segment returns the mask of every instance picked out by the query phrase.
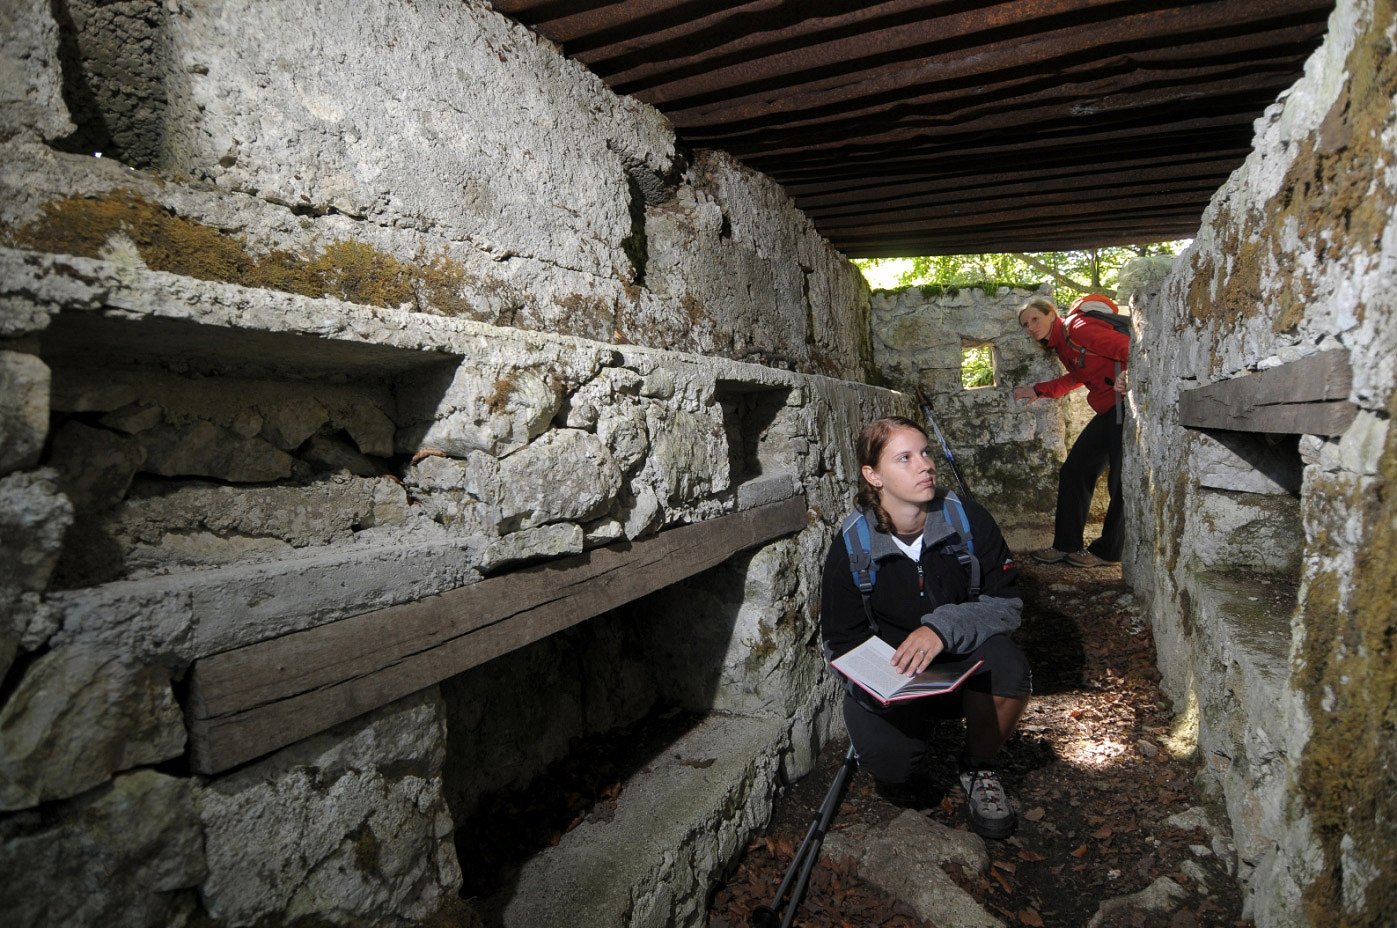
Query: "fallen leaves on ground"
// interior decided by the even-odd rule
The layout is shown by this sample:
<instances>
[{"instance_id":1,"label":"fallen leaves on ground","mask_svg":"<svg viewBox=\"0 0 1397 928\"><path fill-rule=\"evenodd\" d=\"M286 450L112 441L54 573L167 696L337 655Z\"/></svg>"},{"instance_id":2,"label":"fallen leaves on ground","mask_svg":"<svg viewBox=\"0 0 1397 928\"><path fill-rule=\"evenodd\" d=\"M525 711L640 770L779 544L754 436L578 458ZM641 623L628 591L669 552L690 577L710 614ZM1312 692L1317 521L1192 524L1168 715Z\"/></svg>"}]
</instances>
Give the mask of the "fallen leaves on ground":
<instances>
[{"instance_id":1,"label":"fallen leaves on ground","mask_svg":"<svg viewBox=\"0 0 1397 928\"><path fill-rule=\"evenodd\" d=\"M1007 924L1043 928L1082 928L1104 900L1137 892L1162 875L1190 888L1191 897L1169 913L1126 912L1109 923L1142 928L1242 928L1239 890L1214 857L1199 859L1189 847L1210 843L1202 831L1168 827L1166 818L1202 801L1195 787L1196 762L1157 746L1170 743L1171 706L1160 690L1152 638L1116 567L1089 569L1031 564L1023 566L1024 624L1016 636L1033 663L1036 695L1002 757L1002 775L1021 812L1018 831L1010 840L986 842L993 862L985 876L966 874L953 864L945 870L987 910ZM709 911L709 928L747 927L754 908L769 904L843 757L845 745L832 744L821 754L815 771L779 798L768 833L750 843L732 875L717 889ZM821 858L794 924L808 928L956 928L919 921L915 913L843 867ZM925 812L941 824L964 829L964 800L954 776L961 735L957 723L942 730L927 770L942 792L926 796ZM867 774L860 771L852 780L834 827L882 827L903 811L878 797ZM1189 860L1212 869L1208 896L1197 895L1182 867Z\"/></svg>"}]
</instances>

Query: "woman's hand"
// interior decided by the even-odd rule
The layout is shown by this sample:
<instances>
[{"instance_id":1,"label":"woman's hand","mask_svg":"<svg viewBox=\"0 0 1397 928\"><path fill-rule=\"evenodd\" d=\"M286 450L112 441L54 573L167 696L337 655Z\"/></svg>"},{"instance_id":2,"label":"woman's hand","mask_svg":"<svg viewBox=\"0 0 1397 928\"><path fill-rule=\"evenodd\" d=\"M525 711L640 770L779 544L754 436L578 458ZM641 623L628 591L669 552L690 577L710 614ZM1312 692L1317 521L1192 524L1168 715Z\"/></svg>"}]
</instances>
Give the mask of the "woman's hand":
<instances>
[{"instance_id":1,"label":"woman's hand","mask_svg":"<svg viewBox=\"0 0 1397 928\"><path fill-rule=\"evenodd\" d=\"M1012 397L1017 400L1024 402L1031 402L1039 398L1036 392L1031 386L1018 386L1013 389L1012 393Z\"/></svg>"},{"instance_id":2,"label":"woman's hand","mask_svg":"<svg viewBox=\"0 0 1397 928\"><path fill-rule=\"evenodd\" d=\"M1123 369L1116 377L1112 385L1115 392L1122 395L1128 392L1127 372Z\"/></svg>"},{"instance_id":3,"label":"woman's hand","mask_svg":"<svg viewBox=\"0 0 1397 928\"><path fill-rule=\"evenodd\" d=\"M924 670L943 649L943 642L937 634L926 626L920 626L908 635L893 655L892 663L899 673L913 675Z\"/></svg>"}]
</instances>

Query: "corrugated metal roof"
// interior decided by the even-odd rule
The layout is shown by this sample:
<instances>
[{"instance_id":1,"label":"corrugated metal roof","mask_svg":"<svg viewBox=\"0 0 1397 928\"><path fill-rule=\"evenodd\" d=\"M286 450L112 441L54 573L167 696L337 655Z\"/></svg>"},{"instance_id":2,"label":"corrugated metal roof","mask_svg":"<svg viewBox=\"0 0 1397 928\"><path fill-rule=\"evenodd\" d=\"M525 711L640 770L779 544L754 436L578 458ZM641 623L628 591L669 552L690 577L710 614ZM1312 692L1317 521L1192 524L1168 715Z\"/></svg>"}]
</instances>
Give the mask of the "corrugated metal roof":
<instances>
[{"instance_id":1,"label":"corrugated metal roof","mask_svg":"<svg viewBox=\"0 0 1397 928\"><path fill-rule=\"evenodd\" d=\"M1315 0L1221 0L1217 2L1148 2L1144 0L1030 0L988 4L950 0L751 0L731 3L690 0L494 0L493 6L555 42L617 90L654 105L671 119L682 142L694 148L720 148L779 181L831 242L851 257L1052 250L1163 240L1194 235L1205 204L1250 150L1253 120L1301 75L1304 61L1320 42L1332 3Z\"/></svg>"}]
</instances>

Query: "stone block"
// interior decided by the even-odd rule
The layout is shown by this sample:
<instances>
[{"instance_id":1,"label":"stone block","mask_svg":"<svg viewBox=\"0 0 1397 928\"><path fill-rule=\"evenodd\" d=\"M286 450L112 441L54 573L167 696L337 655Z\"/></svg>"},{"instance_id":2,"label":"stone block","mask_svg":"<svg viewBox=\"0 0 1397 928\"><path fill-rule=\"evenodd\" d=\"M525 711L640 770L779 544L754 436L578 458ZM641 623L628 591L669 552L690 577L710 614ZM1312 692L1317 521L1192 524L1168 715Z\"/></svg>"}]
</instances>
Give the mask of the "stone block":
<instances>
[{"instance_id":1,"label":"stone block","mask_svg":"<svg viewBox=\"0 0 1397 928\"><path fill-rule=\"evenodd\" d=\"M324 405L312 396L301 393L292 392L283 403L258 406L263 420L261 434L276 447L288 452L293 451L329 422L330 416ZM385 454L391 454L391 436L388 450Z\"/></svg>"},{"instance_id":2,"label":"stone block","mask_svg":"<svg viewBox=\"0 0 1397 928\"><path fill-rule=\"evenodd\" d=\"M988 868L989 858L983 839L971 833L947 828L912 810L906 810L880 833L860 824L829 834L824 848L831 858L853 858L862 877L913 908L920 919L938 925L953 925L968 928L1000 928L1004 924L982 908L943 871L942 864L955 862L970 873L981 874Z\"/></svg>"},{"instance_id":3,"label":"stone block","mask_svg":"<svg viewBox=\"0 0 1397 928\"><path fill-rule=\"evenodd\" d=\"M23 613L18 611L22 594L43 592L61 554L64 535L73 519L73 509L69 500L58 491L55 472L49 469L16 473L0 478L0 624L7 621L19 632Z\"/></svg>"},{"instance_id":4,"label":"stone block","mask_svg":"<svg viewBox=\"0 0 1397 928\"><path fill-rule=\"evenodd\" d=\"M159 425L163 420L163 411L157 406L152 404L136 403L108 413L99 420L102 426L127 434L136 434Z\"/></svg>"},{"instance_id":5,"label":"stone block","mask_svg":"<svg viewBox=\"0 0 1397 928\"><path fill-rule=\"evenodd\" d=\"M452 457L466 458L472 451L482 451L498 457L510 455L543 433L562 406L565 387L564 378L545 368L523 366L529 362L521 357L511 366L481 367L463 364L449 374L420 378L403 391L398 403L407 420L419 423L405 426L396 439L399 452L409 452L427 448L439 450Z\"/></svg>"},{"instance_id":6,"label":"stone block","mask_svg":"<svg viewBox=\"0 0 1397 928\"><path fill-rule=\"evenodd\" d=\"M59 28L53 17L51 5L43 0L18 0L0 5L0 141L8 141L17 137L31 137L52 142L74 131L62 93L63 75L59 57Z\"/></svg>"},{"instance_id":7,"label":"stone block","mask_svg":"<svg viewBox=\"0 0 1397 928\"><path fill-rule=\"evenodd\" d=\"M562 523L526 529L508 534L492 542L487 546L480 564L480 569L485 572L493 572L510 565L528 561L559 557L583 552L585 546L583 527L574 523Z\"/></svg>"},{"instance_id":8,"label":"stone block","mask_svg":"<svg viewBox=\"0 0 1397 928\"><path fill-rule=\"evenodd\" d=\"M117 777L112 783L73 801L0 819L0 883L6 903L6 917L12 924L48 928L151 928L185 924L198 907L193 890L206 876L201 826L194 812L196 783L144 769Z\"/></svg>"},{"instance_id":9,"label":"stone block","mask_svg":"<svg viewBox=\"0 0 1397 928\"><path fill-rule=\"evenodd\" d=\"M71 797L109 780L116 773L140 765L157 763L182 754L186 740L182 716L171 691L169 673L160 668L134 665L115 655L76 646L48 651L27 668L17 687L0 710L0 809L11 810L27 808L46 801Z\"/></svg>"},{"instance_id":10,"label":"stone block","mask_svg":"<svg viewBox=\"0 0 1397 928\"><path fill-rule=\"evenodd\" d=\"M0 351L0 477L18 469L31 467L38 463L48 433L49 417L50 369L38 358L29 354L11 351Z\"/></svg>"},{"instance_id":11,"label":"stone block","mask_svg":"<svg viewBox=\"0 0 1397 928\"><path fill-rule=\"evenodd\" d=\"M352 615L420 599L478 579L478 555L470 539L409 543L399 539L390 543L357 545L294 553L271 563L244 564L105 584L98 587L51 594L49 600L62 618L53 644L82 643L178 669L197 657Z\"/></svg>"},{"instance_id":12,"label":"stone block","mask_svg":"<svg viewBox=\"0 0 1397 928\"><path fill-rule=\"evenodd\" d=\"M139 443L130 436L70 420L64 423L55 431L49 458L60 474L59 484L78 512L84 515L94 514L111 508L123 500L135 475L145 461L146 453Z\"/></svg>"},{"instance_id":13,"label":"stone block","mask_svg":"<svg viewBox=\"0 0 1397 928\"><path fill-rule=\"evenodd\" d=\"M181 81L171 94L172 123L166 148L171 168L262 199L421 228L466 243L502 262L521 256L603 277L630 263L620 243L631 231L630 200L623 156L662 174L674 156L672 132L660 114L638 102L608 93L599 79L514 22L483 7L433 0L393 19L394 42L368 58L361 50L380 45L383 10L337 0L309 19L301 11L241 0L198 0L170 20L169 36ZM488 53L462 54L461 49L490 49Z\"/></svg>"},{"instance_id":14,"label":"stone block","mask_svg":"<svg viewBox=\"0 0 1397 928\"><path fill-rule=\"evenodd\" d=\"M442 795L440 774L445 732L440 696L433 687L210 782L198 797L198 813L204 828L209 875L199 889L210 916L229 926L295 922L299 919L392 926L419 924L454 896L461 880L452 842L452 821Z\"/></svg>"},{"instance_id":15,"label":"stone block","mask_svg":"<svg viewBox=\"0 0 1397 928\"><path fill-rule=\"evenodd\" d=\"M142 433L137 437L146 454L145 471L169 477L194 476L210 477L239 483L266 482L290 478L294 461L291 457L260 438L239 436L235 432L204 421L197 421L183 427L163 425Z\"/></svg>"},{"instance_id":16,"label":"stone block","mask_svg":"<svg viewBox=\"0 0 1397 928\"><path fill-rule=\"evenodd\" d=\"M1189 892L1167 876L1160 876L1144 889L1136 893L1104 900L1087 924L1087 928L1095 928L1112 923L1118 917L1128 917L1133 910L1148 913L1166 914L1178 909L1189 897Z\"/></svg>"},{"instance_id":17,"label":"stone block","mask_svg":"<svg viewBox=\"0 0 1397 928\"><path fill-rule=\"evenodd\" d=\"M621 474L606 446L592 433L571 429L549 431L525 448L501 461L499 475L499 502L501 523L528 528L558 522L585 522L600 517L610 509L621 489Z\"/></svg>"},{"instance_id":18,"label":"stone block","mask_svg":"<svg viewBox=\"0 0 1397 928\"><path fill-rule=\"evenodd\" d=\"M712 418L683 411L660 414L652 407L649 422L655 467L661 479L665 501L672 505L680 505L728 488L730 476L727 441L721 423Z\"/></svg>"}]
</instances>

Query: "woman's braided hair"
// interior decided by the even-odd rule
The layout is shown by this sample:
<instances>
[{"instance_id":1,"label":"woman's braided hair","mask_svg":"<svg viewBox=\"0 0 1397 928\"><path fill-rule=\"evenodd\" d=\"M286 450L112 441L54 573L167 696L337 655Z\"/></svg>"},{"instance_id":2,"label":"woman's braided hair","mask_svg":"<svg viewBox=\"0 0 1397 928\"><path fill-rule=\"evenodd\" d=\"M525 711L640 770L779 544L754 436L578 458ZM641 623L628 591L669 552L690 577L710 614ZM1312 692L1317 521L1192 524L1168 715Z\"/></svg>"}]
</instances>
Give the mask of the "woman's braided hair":
<instances>
[{"instance_id":1,"label":"woman's braided hair","mask_svg":"<svg viewBox=\"0 0 1397 928\"><path fill-rule=\"evenodd\" d=\"M912 429L926 437L926 431L913 420L899 416L880 418L866 425L857 436L856 449L859 468L856 502L859 508L875 514L877 530L886 533L893 533L892 519L882 506L879 492L865 478L862 471L863 466L876 468L882 453L893 432L902 428Z\"/></svg>"}]
</instances>

